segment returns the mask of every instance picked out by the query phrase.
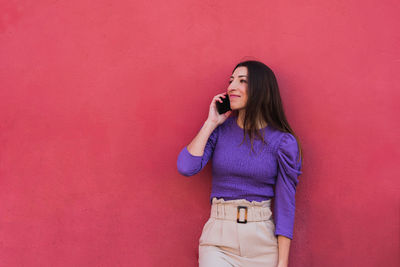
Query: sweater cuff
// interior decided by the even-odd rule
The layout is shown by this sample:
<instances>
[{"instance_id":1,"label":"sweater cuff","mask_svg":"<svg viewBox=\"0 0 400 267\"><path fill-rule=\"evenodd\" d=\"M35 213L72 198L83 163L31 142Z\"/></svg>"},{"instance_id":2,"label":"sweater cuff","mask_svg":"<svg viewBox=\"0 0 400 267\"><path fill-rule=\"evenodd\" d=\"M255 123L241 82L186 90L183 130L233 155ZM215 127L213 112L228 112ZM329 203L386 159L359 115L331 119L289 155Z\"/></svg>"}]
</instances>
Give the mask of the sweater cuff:
<instances>
[{"instance_id":1,"label":"sweater cuff","mask_svg":"<svg viewBox=\"0 0 400 267\"><path fill-rule=\"evenodd\" d=\"M286 232L278 230L275 230L275 236L278 237L276 236L280 235L284 236L292 240L293 238L293 234L291 233Z\"/></svg>"}]
</instances>

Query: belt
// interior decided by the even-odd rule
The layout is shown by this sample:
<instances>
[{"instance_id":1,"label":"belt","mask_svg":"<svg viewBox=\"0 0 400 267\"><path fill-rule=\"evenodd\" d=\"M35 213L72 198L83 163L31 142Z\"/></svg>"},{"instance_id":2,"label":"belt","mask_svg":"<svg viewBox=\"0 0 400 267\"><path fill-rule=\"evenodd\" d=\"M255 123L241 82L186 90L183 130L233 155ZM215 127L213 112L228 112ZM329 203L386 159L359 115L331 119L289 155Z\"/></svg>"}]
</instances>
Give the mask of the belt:
<instances>
[{"instance_id":1,"label":"belt","mask_svg":"<svg viewBox=\"0 0 400 267\"><path fill-rule=\"evenodd\" d=\"M272 213L270 207L251 206L226 204L213 203L211 207L211 215L210 217L224 220L228 220L235 221L238 223L243 223L259 221L265 221L271 219Z\"/></svg>"}]
</instances>

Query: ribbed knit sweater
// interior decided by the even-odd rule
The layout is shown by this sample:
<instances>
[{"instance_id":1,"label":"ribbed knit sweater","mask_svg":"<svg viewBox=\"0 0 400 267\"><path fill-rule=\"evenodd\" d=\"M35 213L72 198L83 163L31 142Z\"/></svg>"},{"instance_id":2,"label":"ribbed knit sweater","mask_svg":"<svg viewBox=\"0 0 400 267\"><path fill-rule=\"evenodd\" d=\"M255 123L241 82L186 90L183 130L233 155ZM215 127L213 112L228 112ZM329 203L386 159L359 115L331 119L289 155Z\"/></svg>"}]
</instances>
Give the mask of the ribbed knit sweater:
<instances>
[{"instance_id":1,"label":"ribbed knit sweater","mask_svg":"<svg viewBox=\"0 0 400 267\"><path fill-rule=\"evenodd\" d=\"M212 187L210 199L210 204L214 197L226 200L243 199L250 201L263 201L274 197L274 207L273 216L275 224L275 235L283 235L293 240L293 234L295 210L295 197L296 187L299 181L298 177L301 173L301 161L297 162L299 152L296 140L292 134L280 131L269 125L259 130L268 145L263 144L261 140L254 138L253 145L255 152L251 151L250 137L246 135L246 141L241 145L244 130L236 123L236 117L231 116L213 130L207 142L202 156L191 155L185 146L178 155L177 166L179 173L188 177L196 174L202 170L210 159L212 159Z\"/></svg>"}]
</instances>

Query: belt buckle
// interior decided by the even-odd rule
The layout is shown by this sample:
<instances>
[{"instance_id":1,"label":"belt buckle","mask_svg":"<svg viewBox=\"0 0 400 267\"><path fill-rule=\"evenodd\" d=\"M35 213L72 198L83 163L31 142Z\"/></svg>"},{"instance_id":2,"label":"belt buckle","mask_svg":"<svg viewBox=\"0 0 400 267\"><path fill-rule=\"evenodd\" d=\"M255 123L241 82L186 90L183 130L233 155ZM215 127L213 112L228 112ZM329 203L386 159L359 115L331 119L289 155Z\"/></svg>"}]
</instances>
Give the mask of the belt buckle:
<instances>
[{"instance_id":1,"label":"belt buckle","mask_svg":"<svg viewBox=\"0 0 400 267\"><path fill-rule=\"evenodd\" d=\"M247 215L248 207L246 206L238 206L237 209L237 223L242 223L246 224L247 222ZM244 221L241 221L240 218L240 209L245 209L245 217Z\"/></svg>"}]
</instances>

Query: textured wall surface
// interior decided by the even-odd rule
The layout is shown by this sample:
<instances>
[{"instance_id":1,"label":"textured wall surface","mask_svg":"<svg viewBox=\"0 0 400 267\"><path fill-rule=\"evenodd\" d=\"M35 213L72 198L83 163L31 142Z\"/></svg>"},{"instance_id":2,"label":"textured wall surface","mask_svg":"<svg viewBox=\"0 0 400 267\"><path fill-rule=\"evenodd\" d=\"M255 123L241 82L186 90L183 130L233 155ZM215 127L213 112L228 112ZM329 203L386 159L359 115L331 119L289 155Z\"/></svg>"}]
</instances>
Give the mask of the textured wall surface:
<instances>
[{"instance_id":1,"label":"textured wall surface","mask_svg":"<svg viewBox=\"0 0 400 267\"><path fill-rule=\"evenodd\" d=\"M262 61L272 68L277 76L288 120L300 139L304 155L303 173L297 190L295 228L290 253L290 267L399 266L400 183L399 153L400 41L399 20L400 6L396 0L370 1L228 1L224 0L114 1L0 0L0 267L30 266L197 266L197 246L202 227L209 215L209 197L211 182L210 163L200 174L187 178L177 173L176 162L178 153L195 135L206 118L212 97L226 89L231 72L236 63L249 56Z\"/></svg>"}]
</instances>

